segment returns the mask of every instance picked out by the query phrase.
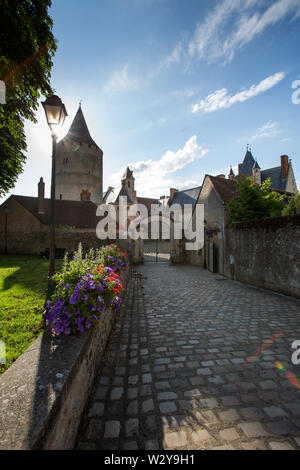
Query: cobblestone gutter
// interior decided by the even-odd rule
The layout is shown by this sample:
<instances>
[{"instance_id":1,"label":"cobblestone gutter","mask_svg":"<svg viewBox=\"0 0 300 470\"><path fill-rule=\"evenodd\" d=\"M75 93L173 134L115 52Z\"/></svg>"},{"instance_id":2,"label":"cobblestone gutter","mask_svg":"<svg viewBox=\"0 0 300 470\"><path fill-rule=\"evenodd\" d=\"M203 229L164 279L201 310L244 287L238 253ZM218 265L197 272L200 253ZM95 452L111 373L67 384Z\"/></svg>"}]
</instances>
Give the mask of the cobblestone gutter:
<instances>
[{"instance_id":1,"label":"cobblestone gutter","mask_svg":"<svg viewBox=\"0 0 300 470\"><path fill-rule=\"evenodd\" d=\"M53 337L49 331L40 336L10 368L0 378L0 449L73 449L83 411L85 407L115 319L118 314L109 309L105 309L98 324L91 330L79 336L65 338ZM130 276L130 269L120 275L121 281L126 287Z\"/></svg>"}]
</instances>

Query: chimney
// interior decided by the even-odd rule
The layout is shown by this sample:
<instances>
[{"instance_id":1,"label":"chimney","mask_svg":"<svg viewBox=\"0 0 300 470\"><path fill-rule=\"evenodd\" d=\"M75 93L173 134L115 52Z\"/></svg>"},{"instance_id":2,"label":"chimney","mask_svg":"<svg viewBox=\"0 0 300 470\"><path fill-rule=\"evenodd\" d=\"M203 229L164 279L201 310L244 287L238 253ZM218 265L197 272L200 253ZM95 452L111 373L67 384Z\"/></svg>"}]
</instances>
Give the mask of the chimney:
<instances>
[{"instance_id":1,"label":"chimney","mask_svg":"<svg viewBox=\"0 0 300 470\"><path fill-rule=\"evenodd\" d=\"M170 188L170 201L172 200L176 192L177 194L178 190L179 189L171 188Z\"/></svg>"},{"instance_id":2,"label":"chimney","mask_svg":"<svg viewBox=\"0 0 300 470\"><path fill-rule=\"evenodd\" d=\"M43 178L41 177L39 182L38 185L38 214L44 214L45 212L45 199L44 195L45 191L45 183L43 182Z\"/></svg>"},{"instance_id":3,"label":"chimney","mask_svg":"<svg viewBox=\"0 0 300 470\"><path fill-rule=\"evenodd\" d=\"M289 166L289 160L287 155L282 155L281 158L281 177L283 178L287 178Z\"/></svg>"},{"instance_id":4,"label":"chimney","mask_svg":"<svg viewBox=\"0 0 300 470\"><path fill-rule=\"evenodd\" d=\"M241 163L239 164L238 165L238 175L240 175L240 171L243 164Z\"/></svg>"}]
</instances>

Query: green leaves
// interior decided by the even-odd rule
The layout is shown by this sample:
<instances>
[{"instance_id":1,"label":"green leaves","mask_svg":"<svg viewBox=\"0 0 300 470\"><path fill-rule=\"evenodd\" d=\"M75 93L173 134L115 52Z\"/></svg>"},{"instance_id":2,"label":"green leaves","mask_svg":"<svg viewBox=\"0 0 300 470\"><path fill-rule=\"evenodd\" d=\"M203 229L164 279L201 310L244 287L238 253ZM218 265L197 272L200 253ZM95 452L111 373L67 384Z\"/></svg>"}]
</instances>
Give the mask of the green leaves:
<instances>
[{"instance_id":1,"label":"green leaves","mask_svg":"<svg viewBox=\"0 0 300 470\"><path fill-rule=\"evenodd\" d=\"M251 220L263 218L280 216L283 208L283 203L285 196L271 190L271 180L267 179L262 185L257 185L250 179L244 178L237 182L237 189L233 197L227 205L229 212L231 222L235 222Z\"/></svg>"},{"instance_id":2,"label":"green leaves","mask_svg":"<svg viewBox=\"0 0 300 470\"><path fill-rule=\"evenodd\" d=\"M51 93L50 78L53 57L57 47L52 32L53 23L48 14L48 9L51 5L51 0L1 0L0 33L0 80L4 80L6 87L6 104L0 106L0 197L13 188L19 175L23 170L25 161L26 141L24 131L24 120L28 119L36 123L35 114L41 94L47 95Z\"/></svg>"},{"instance_id":3,"label":"green leaves","mask_svg":"<svg viewBox=\"0 0 300 470\"><path fill-rule=\"evenodd\" d=\"M286 207L283 209L282 214L284 216L292 215L296 215L300 214L300 194L298 190L297 193L291 197L291 198Z\"/></svg>"}]
</instances>

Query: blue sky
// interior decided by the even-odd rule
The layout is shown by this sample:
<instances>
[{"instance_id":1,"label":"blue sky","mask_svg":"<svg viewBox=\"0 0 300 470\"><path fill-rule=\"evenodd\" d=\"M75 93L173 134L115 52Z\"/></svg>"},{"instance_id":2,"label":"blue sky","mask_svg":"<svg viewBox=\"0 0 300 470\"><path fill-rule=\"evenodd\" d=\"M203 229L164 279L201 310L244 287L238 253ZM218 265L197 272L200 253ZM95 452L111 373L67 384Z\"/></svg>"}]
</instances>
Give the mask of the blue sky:
<instances>
[{"instance_id":1,"label":"blue sky","mask_svg":"<svg viewBox=\"0 0 300 470\"><path fill-rule=\"evenodd\" d=\"M76 112L80 100L92 136L104 153L104 187L119 184L120 176L127 164L134 170L138 195L158 197L169 192L170 186L180 189L200 185L205 174L228 173L230 164L235 168L243 159L247 144L251 145L253 154L263 169L280 165L280 155L287 154L292 160L296 179L300 188L300 105L292 103L293 83L300 78L300 0L85 0L53 0L50 13L54 21L54 34L59 43L52 72L52 85L65 104L69 115L63 128L66 133ZM12 194L36 195L38 178L43 175L48 196L50 187L51 140L42 109L37 112L38 124L26 123L26 133L28 141L28 162Z\"/></svg>"}]
</instances>

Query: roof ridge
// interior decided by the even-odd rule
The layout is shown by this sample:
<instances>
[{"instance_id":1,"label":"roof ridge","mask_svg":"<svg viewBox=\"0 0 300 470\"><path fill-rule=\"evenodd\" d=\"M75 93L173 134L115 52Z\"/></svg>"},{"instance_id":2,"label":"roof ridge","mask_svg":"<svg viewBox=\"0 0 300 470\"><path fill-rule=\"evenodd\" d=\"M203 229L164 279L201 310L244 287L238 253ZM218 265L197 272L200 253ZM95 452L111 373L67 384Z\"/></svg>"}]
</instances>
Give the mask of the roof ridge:
<instances>
[{"instance_id":1,"label":"roof ridge","mask_svg":"<svg viewBox=\"0 0 300 470\"><path fill-rule=\"evenodd\" d=\"M277 169L281 168L280 164L279 166L268 168L267 168L263 170L262 171L262 172L271 170L276 169Z\"/></svg>"}]
</instances>

